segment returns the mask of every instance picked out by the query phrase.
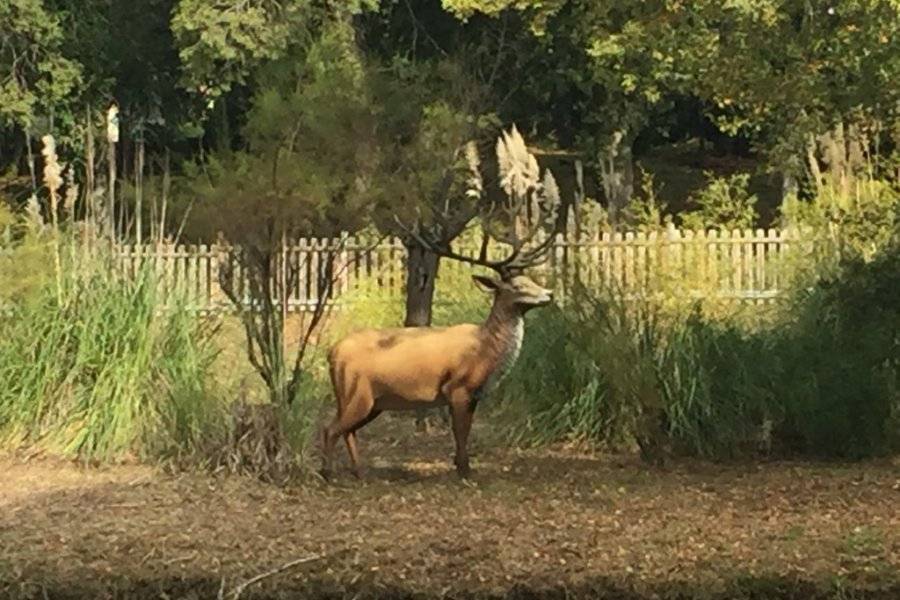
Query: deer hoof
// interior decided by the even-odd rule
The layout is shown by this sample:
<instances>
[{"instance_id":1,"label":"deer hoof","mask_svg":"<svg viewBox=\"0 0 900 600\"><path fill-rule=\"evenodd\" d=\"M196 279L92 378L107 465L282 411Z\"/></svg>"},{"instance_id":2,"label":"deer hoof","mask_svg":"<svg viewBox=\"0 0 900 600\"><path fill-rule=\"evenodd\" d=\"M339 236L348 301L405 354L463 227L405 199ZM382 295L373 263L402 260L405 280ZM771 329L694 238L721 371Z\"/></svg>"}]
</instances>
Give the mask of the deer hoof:
<instances>
[{"instance_id":1,"label":"deer hoof","mask_svg":"<svg viewBox=\"0 0 900 600\"><path fill-rule=\"evenodd\" d=\"M456 468L457 474L461 479L466 479L470 478L471 474L471 470L468 464L464 463L465 464L457 464Z\"/></svg>"}]
</instances>

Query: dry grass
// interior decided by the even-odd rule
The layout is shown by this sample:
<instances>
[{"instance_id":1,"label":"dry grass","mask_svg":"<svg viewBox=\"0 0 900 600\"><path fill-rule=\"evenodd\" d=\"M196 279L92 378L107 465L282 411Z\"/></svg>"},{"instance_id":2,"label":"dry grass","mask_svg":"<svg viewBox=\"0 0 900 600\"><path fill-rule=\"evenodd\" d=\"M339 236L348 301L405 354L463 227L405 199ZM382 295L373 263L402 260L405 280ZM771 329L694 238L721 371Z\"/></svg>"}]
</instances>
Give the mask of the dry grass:
<instances>
[{"instance_id":1,"label":"dry grass","mask_svg":"<svg viewBox=\"0 0 900 600\"><path fill-rule=\"evenodd\" d=\"M323 555L324 559L292 568L247 589L241 598L406 597L809 598L900 598L900 477L897 463L875 462L847 465L792 463L723 466L696 462L680 462L665 470L651 470L628 458L584 456L563 449L518 453L489 446L490 423L483 420L475 433L473 486L457 482L449 462L452 445L448 432L415 435L410 420L384 417L363 432L363 458L370 468L363 483L343 475L332 486L313 481L279 488L246 478L189 474L167 475L146 467L122 466L86 469L48 459L0 458L4 481L0 496L0 598L214 598L224 578L227 587L301 557Z\"/></svg>"}]
</instances>

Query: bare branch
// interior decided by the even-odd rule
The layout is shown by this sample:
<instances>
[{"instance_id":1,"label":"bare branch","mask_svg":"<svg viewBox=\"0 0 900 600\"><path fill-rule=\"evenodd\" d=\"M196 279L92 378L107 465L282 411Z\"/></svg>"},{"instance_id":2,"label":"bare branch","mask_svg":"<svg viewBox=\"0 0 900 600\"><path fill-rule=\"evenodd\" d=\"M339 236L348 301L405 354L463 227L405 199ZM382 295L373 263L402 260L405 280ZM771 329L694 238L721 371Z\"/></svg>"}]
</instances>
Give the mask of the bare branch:
<instances>
[{"instance_id":1,"label":"bare branch","mask_svg":"<svg viewBox=\"0 0 900 600\"><path fill-rule=\"evenodd\" d=\"M291 561L279 567L255 576L240 584L233 590L229 596L230 600L238 600L247 588L264 580L289 570L297 566L321 560L326 557L323 555L312 555ZM219 600L225 600L224 589L224 580L218 594Z\"/></svg>"}]
</instances>

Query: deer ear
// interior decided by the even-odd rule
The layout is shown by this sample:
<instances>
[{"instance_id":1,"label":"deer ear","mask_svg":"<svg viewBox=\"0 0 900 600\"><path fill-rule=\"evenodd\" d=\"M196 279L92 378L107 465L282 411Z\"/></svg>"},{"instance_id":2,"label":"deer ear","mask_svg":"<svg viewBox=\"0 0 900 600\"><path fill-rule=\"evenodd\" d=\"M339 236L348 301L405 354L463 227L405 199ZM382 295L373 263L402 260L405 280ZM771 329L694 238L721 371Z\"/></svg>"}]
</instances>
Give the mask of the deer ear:
<instances>
[{"instance_id":1,"label":"deer ear","mask_svg":"<svg viewBox=\"0 0 900 600\"><path fill-rule=\"evenodd\" d=\"M492 278L486 276L478 275L473 275L472 277L475 282L485 291L496 291L499 287L499 282Z\"/></svg>"}]
</instances>

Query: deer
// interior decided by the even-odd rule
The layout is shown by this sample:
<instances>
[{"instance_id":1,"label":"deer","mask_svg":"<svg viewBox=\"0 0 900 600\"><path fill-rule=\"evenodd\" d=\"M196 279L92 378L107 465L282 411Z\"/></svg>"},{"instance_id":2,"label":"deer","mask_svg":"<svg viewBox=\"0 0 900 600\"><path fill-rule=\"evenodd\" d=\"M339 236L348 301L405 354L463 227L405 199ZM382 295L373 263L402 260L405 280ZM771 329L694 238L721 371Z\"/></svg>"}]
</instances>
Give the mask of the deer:
<instances>
[{"instance_id":1,"label":"deer","mask_svg":"<svg viewBox=\"0 0 900 600\"><path fill-rule=\"evenodd\" d=\"M553 299L553 291L540 285L524 274L505 275L498 278L473 274L473 280L493 296L493 305L487 318L482 324L462 324L446 327L416 327L360 330L345 337L332 347L328 356L329 369L337 407L337 416L322 432L324 459L322 473L327 479L331 473L331 457L336 440L343 435L355 477L362 478L356 433L385 411L413 410L417 408L449 406L456 449L454 463L459 477L468 478L470 473L467 445L476 406L507 375L519 356L524 336L524 316L530 309L548 305Z\"/></svg>"},{"instance_id":2,"label":"deer","mask_svg":"<svg viewBox=\"0 0 900 600\"><path fill-rule=\"evenodd\" d=\"M482 324L465 323L446 327L411 327L357 330L336 342L328 352L329 371L336 404L336 416L320 431L323 456L321 473L327 480L332 474L332 454L339 437L344 439L354 476L362 478L356 433L386 411L399 411L448 406L455 443L454 463L459 477L467 480L471 473L467 446L476 407L512 369L523 345L525 313L552 303L554 292L525 275L525 270L544 261L553 240L552 235L535 244L541 224L536 217L542 211L551 213L544 225L554 220L559 202L558 188L548 170L542 182L537 164L515 127L497 143L502 188L513 201L483 213L483 236L479 254L475 257L455 253L447 244L437 244L414 231L407 231L424 247L441 256L492 270L496 276L472 275L474 283L493 296L492 310ZM512 250L504 260L487 260L488 248L491 237L511 246ZM510 233L502 239L490 228L491 216L499 212L508 217ZM533 213L529 229L523 233L521 214L526 207ZM477 167L477 160L471 160L473 172Z\"/></svg>"}]
</instances>

